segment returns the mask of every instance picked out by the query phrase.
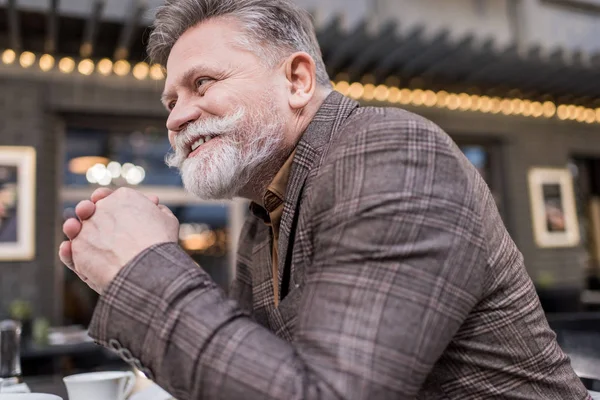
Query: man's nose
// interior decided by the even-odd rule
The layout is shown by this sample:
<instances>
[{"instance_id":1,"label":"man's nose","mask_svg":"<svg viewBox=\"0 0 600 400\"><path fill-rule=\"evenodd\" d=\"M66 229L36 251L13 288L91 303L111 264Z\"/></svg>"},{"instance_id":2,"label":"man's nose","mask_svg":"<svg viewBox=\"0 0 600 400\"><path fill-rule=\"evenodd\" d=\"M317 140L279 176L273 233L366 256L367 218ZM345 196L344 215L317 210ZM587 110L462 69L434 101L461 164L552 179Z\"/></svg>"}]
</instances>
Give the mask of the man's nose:
<instances>
[{"instance_id":1,"label":"man's nose","mask_svg":"<svg viewBox=\"0 0 600 400\"><path fill-rule=\"evenodd\" d=\"M168 130L174 132L178 132L182 130L189 124L194 122L199 119L201 112L199 108L192 105L187 105L178 103L171 111L166 124Z\"/></svg>"}]
</instances>

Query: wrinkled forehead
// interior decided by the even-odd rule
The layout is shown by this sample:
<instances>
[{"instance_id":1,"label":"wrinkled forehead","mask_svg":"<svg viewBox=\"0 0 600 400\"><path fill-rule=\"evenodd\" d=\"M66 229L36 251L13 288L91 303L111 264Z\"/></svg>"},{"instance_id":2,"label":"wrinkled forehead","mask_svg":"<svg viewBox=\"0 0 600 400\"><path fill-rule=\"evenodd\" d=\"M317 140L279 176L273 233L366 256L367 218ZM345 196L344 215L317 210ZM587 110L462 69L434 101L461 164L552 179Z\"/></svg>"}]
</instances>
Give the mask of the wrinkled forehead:
<instances>
[{"instance_id":1,"label":"wrinkled forehead","mask_svg":"<svg viewBox=\"0 0 600 400\"><path fill-rule=\"evenodd\" d=\"M240 41L242 33L232 19L220 17L204 21L190 28L182 34L171 49L166 65L167 73L173 73L183 65L187 65L191 62L197 61L201 59L206 63L218 64L224 61L224 59L234 57L240 50L239 46L234 45Z\"/></svg>"}]
</instances>

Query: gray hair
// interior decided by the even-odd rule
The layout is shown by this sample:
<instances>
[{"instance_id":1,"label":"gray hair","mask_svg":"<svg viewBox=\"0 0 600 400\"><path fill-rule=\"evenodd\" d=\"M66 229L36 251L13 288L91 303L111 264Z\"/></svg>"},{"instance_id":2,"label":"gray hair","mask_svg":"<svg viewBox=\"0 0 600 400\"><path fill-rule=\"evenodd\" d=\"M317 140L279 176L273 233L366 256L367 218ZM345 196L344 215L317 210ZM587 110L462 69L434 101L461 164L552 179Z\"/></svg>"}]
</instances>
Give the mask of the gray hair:
<instances>
[{"instance_id":1,"label":"gray hair","mask_svg":"<svg viewBox=\"0 0 600 400\"><path fill-rule=\"evenodd\" d=\"M330 80L324 64L312 21L309 14L289 0L166 0L164 5L158 8L153 29L148 42L147 51L151 61L164 66L175 43L187 30L206 20L221 17L233 17L240 21L244 36L236 43L244 48L249 48L271 67L277 65L282 59L296 51L307 52L315 60L317 82L323 86L330 87Z\"/></svg>"}]
</instances>

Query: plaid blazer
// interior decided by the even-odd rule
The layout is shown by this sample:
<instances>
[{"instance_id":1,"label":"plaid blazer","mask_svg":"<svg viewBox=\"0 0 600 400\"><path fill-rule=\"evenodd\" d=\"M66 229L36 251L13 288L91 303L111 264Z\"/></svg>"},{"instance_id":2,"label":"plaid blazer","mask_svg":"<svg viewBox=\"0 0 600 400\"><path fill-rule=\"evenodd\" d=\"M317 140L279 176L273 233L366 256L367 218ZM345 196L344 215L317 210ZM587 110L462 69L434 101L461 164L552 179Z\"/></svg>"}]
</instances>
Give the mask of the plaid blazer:
<instances>
[{"instance_id":1,"label":"plaid blazer","mask_svg":"<svg viewBox=\"0 0 600 400\"><path fill-rule=\"evenodd\" d=\"M89 331L97 342L117 350L124 359L147 374L178 399L493 399L588 399L588 395L549 328L532 283L525 270L522 257L504 227L487 185L449 137L433 123L401 109L365 108L335 92L330 95L299 142L290 175L278 242L280 305L274 307L270 228L250 213L241 235L237 274L229 297L175 244L160 244L144 251L121 271L99 302Z\"/></svg>"}]
</instances>

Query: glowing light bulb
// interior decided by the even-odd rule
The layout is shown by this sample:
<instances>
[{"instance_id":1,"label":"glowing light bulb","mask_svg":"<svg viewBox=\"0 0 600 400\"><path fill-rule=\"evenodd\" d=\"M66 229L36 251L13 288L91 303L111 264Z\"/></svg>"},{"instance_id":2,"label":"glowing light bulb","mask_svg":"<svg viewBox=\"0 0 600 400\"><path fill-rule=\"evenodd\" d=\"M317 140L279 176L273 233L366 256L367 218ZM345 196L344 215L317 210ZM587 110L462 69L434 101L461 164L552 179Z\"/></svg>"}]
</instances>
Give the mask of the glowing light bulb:
<instances>
[{"instance_id":1,"label":"glowing light bulb","mask_svg":"<svg viewBox=\"0 0 600 400\"><path fill-rule=\"evenodd\" d=\"M409 89L404 88L406 89L400 89L400 95L399 100L400 104L406 105L410 104L410 103L412 99L412 91Z\"/></svg>"},{"instance_id":2,"label":"glowing light bulb","mask_svg":"<svg viewBox=\"0 0 600 400\"><path fill-rule=\"evenodd\" d=\"M347 96L349 93L350 88L350 84L346 81L339 81L335 86L335 90L342 94L342 95Z\"/></svg>"},{"instance_id":3,"label":"glowing light bulb","mask_svg":"<svg viewBox=\"0 0 600 400\"><path fill-rule=\"evenodd\" d=\"M423 104L428 107L432 107L436 105L437 101L437 99L436 94L432 91L427 89L424 93L424 99Z\"/></svg>"},{"instance_id":4,"label":"glowing light bulb","mask_svg":"<svg viewBox=\"0 0 600 400\"><path fill-rule=\"evenodd\" d=\"M383 85L380 85L375 88L374 94L374 98L378 101L379 101L383 102L388 100L389 99L390 91L387 86Z\"/></svg>"},{"instance_id":5,"label":"glowing light bulb","mask_svg":"<svg viewBox=\"0 0 600 400\"><path fill-rule=\"evenodd\" d=\"M20 63L20 65L24 68L28 68L32 66L35 63L36 57L32 52L26 51L21 54L19 59Z\"/></svg>"},{"instance_id":6,"label":"glowing light bulb","mask_svg":"<svg viewBox=\"0 0 600 400\"><path fill-rule=\"evenodd\" d=\"M63 57L59 62L59 70L64 73L70 73L74 70L75 66L75 62L72 58L68 57Z\"/></svg>"},{"instance_id":7,"label":"glowing light bulb","mask_svg":"<svg viewBox=\"0 0 600 400\"><path fill-rule=\"evenodd\" d=\"M39 64L41 70L46 72L50 70L54 67L55 61L54 57L49 54L45 54L40 57Z\"/></svg>"},{"instance_id":8,"label":"glowing light bulb","mask_svg":"<svg viewBox=\"0 0 600 400\"><path fill-rule=\"evenodd\" d=\"M150 69L150 77L154 80L161 80L165 78L165 74L163 68L163 67L158 64L154 64Z\"/></svg>"},{"instance_id":9,"label":"glowing light bulb","mask_svg":"<svg viewBox=\"0 0 600 400\"><path fill-rule=\"evenodd\" d=\"M89 76L93 73L95 66L92 60L88 59L84 59L79 62L78 67L78 71L83 75Z\"/></svg>"},{"instance_id":10,"label":"glowing light bulb","mask_svg":"<svg viewBox=\"0 0 600 400\"><path fill-rule=\"evenodd\" d=\"M114 70L115 74L122 77L127 75L130 71L131 67L129 62L125 60L119 60L114 63Z\"/></svg>"},{"instance_id":11,"label":"glowing light bulb","mask_svg":"<svg viewBox=\"0 0 600 400\"><path fill-rule=\"evenodd\" d=\"M136 64L134 68L133 69L133 74L136 79L141 80L146 79L147 75L148 77L150 67L149 67L147 63L143 62L139 62L141 63Z\"/></svg>"},{"instance_id":12,"label":"glowing light bulb","mask_svg":"<svg viewBox=\"0 0 600 400\"><path fill-rule=\"evenodd\" d=\"M8 65L14 63L14 62L16 58L16 54L13 50L9 49L6 49L2 54L2 61L3 63Z\"/></svg>"},{"instance_id":13,"label":"glowing light bulb","mask_svg":"<svg viewBox=\"0 0 600 400\"><path fill-rule=\"evenodd\" d=\"M104 58L98 62L97 69L99 73L105 76L109 76L112 72L113 64L111 60L106 58Z\"/></svg>"},{"instance_id":14,"label":"glowing light bulb","mask_svg":"<svg viewBox=\"0 0 600 400\"><path fill-rule=\"evenodd\" d=\"M356 100L360 99L363 96L364 92L364 87L361 83L355 82L350 85L349 96L354 99Z\"/></svg>"},{"instance_id":15,"label":"glowing light bulb","mask_svg":"<svg viewBox=\"0 0 600 400\"><path fill-rule=\"evenodd\" d=\"M367 101L370 101L374 99L375 90L375 86L372 84L369 83L364 85L364 90L362 98Z\"/></svg>"}]
</instances>

